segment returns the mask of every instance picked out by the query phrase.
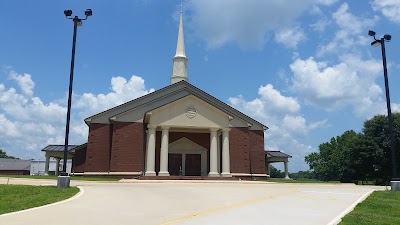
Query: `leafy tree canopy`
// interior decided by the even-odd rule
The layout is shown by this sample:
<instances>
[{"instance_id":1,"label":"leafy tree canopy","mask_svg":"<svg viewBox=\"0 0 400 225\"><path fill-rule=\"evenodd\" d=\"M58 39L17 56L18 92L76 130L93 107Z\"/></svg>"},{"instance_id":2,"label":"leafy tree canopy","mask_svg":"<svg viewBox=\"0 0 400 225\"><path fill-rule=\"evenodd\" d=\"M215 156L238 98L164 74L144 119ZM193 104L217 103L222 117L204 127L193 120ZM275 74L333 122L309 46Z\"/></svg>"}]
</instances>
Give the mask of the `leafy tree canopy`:
<instances>
[{"instance_id":1,"label":"leafy tree canopy","mask_svg":"<svg viewBox=\"0 0 400 225\"><path fill-rule=\"evenodd\" d=\"M352 130L347 131L335 138L331 138L330 142L323 143L319 145L319 152L315 152L310 154L305 157L305 161L308 163L316 178L323 181L338 180L345 182L372 181L378 184L385 184L390 181L391 173L391 160L390 141L387 116L382 115L378 115L364 122L362 133L357 133ZM400 113L393 113L394 125L393 123L396 150L397 154L397 159L399 159L398 150L400 143Z\"/></svg>"},{"instance_id":2,"label":"leafy tree canopy","mask_svg":"<svg viewBox=\"0 0 400 225\"><path fill-rule=\"evenodd\" d=\"M0 158L6 158L19 159L17 158L12 156L8 156L6 152L1 149L0 150Z\"/></svg>"}]
</instances>

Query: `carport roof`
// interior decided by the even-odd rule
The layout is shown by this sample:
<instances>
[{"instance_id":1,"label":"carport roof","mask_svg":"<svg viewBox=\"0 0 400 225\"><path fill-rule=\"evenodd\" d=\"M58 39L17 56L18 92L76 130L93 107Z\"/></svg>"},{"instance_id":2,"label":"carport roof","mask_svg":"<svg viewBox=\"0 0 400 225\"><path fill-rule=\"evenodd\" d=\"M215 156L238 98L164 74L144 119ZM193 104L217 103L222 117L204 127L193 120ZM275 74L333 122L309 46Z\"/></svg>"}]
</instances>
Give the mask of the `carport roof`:
<instances>
[{"instance_id":1,"label":"carport roof","mask_svg":"<svg viewBox=\"0 0 400 225\"><path fill-rule=\"evenodd\" d=\"M273 157L291 158L292 156L287 154L280 151L265 151L265 153L268 158Z\"/></svg>"},{"instance_id":2,"label":"carport roof","mask_svg":"<svg viewBox=\"0 0 400 225\"><path fill-rule=\"evenodd\" d=\"M64 151L64 145L49 145L47 146L40 151ZM74 148L78 146L79 145L68 145L68 151L70 151Z\"/></svg>"}]
</instances>

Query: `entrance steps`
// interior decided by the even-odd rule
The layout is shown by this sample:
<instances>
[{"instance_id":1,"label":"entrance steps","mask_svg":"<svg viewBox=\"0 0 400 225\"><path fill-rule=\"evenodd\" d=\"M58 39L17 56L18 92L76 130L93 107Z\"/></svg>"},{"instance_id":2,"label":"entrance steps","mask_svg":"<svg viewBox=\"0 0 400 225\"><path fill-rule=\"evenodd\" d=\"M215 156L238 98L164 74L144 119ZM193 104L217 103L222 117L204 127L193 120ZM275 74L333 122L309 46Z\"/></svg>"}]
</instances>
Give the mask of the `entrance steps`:
<instances>
[{"instance_id":1,"label":"entrance steps","mask_svg":"<svg viewBox=\"0 0 400 225\"><path fill-rule=\"evenodd\" d=\"M217 177L199 176L141 176L137 179L142 180L238 180L238 178L232 177Z\"/></svg>"}]
</instances>

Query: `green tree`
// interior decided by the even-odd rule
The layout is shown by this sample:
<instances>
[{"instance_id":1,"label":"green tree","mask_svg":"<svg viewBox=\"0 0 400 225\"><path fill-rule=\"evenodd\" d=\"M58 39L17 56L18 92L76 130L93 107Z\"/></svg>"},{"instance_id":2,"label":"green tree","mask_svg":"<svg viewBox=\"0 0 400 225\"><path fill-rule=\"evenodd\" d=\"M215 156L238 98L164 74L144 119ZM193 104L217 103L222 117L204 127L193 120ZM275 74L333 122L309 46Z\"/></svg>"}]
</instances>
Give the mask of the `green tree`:
<instances>
[{"instance_id":1,"label":"green tree","mask_svg":"<svg viewBox=\"0 0 400 225\"><path fill-rule=\"evenodd\" d=\"M6 152L1 149L0 150L0 158L6 158L19 159L17 158L12 156L8 156Z\"/></svg>"},{"instance_id":2,"label":"green tree","mask_svg":"<svg viewBox=\"0 0 400 225\"><path fill-rule=\"evenodd\" d=\"M392 166L391 157L390 140L388 124L388 117L383 115L378 115L364 122L363 132L364 134L364 138L370 142L370 157L371 163L370 167L371 171L369 175L370 179L374 180L376 184L386 184L389 182L392 175ZM399 169L399 156L400 136L400 113L393 113L393 129L395 145L398 167Z\"/></svg>"},{"instance_id":3,"label":"green tree","mask_svg":"<svg viewBox=\"0 0 400 225\"><path fill-rule=\"evenodd\" d=\"M315 175L317 179L325 181L338 180L345 182L349 182L353 179L352 172L348 165L353 164L352 153L354 149L354 144L359 138L359 134L358 134L352 130L350 130L335 138L331 138L330 142L323 143L319 145L319 153L316 152L312 153L305 157L305 161L309 164L311 170L313 170Z\"/></svg>"},{"instance_id":4,"label":"green tree","mask_svg":"<svg viewBox=\"0 0 400 225\"><path fill-rule=\"evenodd\" d=\"M319 147L319 152L312 153L305 157L305 160L309 165L317 179L326 181L331 180L339 180L343 182L373 181L377 184L388 184L392 175L392 170L390 140L387 116L381 115L377 115L370 119L365 121L363 126L362 133L357 133L351 130L344 132L340 137L332 138L330 142L322 143ZM394 122L393 127L398 167L400 170L400 156L399 152L400 140L400 113L394 113L393 118Z\"/></svg>"},{"instance_id":5,"label":"green tree","mask_svg":"<svg viewBox=\"0 0 400 225\"><path fill-rule=\"evenodd\" d=\"M276 168L274 166L270 165L270 177L273 178L284 178L284 173Z\"/></svg>"}]
</instances>

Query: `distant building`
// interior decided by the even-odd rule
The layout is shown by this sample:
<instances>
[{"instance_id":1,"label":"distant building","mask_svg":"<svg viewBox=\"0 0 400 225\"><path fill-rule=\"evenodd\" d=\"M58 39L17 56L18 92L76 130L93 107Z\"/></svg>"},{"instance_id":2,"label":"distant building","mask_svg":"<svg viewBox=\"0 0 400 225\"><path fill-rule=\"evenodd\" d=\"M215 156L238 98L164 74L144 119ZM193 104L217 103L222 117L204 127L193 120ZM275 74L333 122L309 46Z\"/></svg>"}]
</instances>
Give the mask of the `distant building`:
<instances>
[{"instance_id":1,"label":"distant building","mask_svg":"<svg viewBox=\"0 0 400 225\"><path fill-rule=\"evenodd\" d=\"M7 158L0 158L0 174L3 175L30 175L31 161L29 160L13 159Z\"/></svg>"},{"instance_id":2,"label":"distant building","mask_svg":"<svg viewBox=\"0 0 400 225\"><path fill-rule=\"evenodd\" d=\"M45 175L46 173L46 160L31 160L30 176L31 175ZM50 158L49 161L49 168L47 174L52 176L56 175L57 162L58 161ZM71 173L72 160L68 160L67 163L67 172L70 173ZM63 161L61 160L59 164L59 170L57 171L61 171L62 169L62 165Z\"/></svg>"},{"instance_id":3,"label":"distant building","mask_svg":"<svg viewBox=\"0 0 400 225\"><path fill-rule=\"evenodd\" d=\"M57 176L59 175L59 171L62 171L63 166L64 150L64 145L49 145L42 149L43 152L45 152L45 156L46 160L39 161L33 161L33 165L35 165L35 162L37 163L36 167L37 169L32 173L35 174L55 175ZM74 154L74 152L75 151L71 150L79 146L76 145L70 145L68 146L67 161L67 171L65 171L69 173L73 172L72 169L72 158Z\"/></svg>"}]
</instances>

